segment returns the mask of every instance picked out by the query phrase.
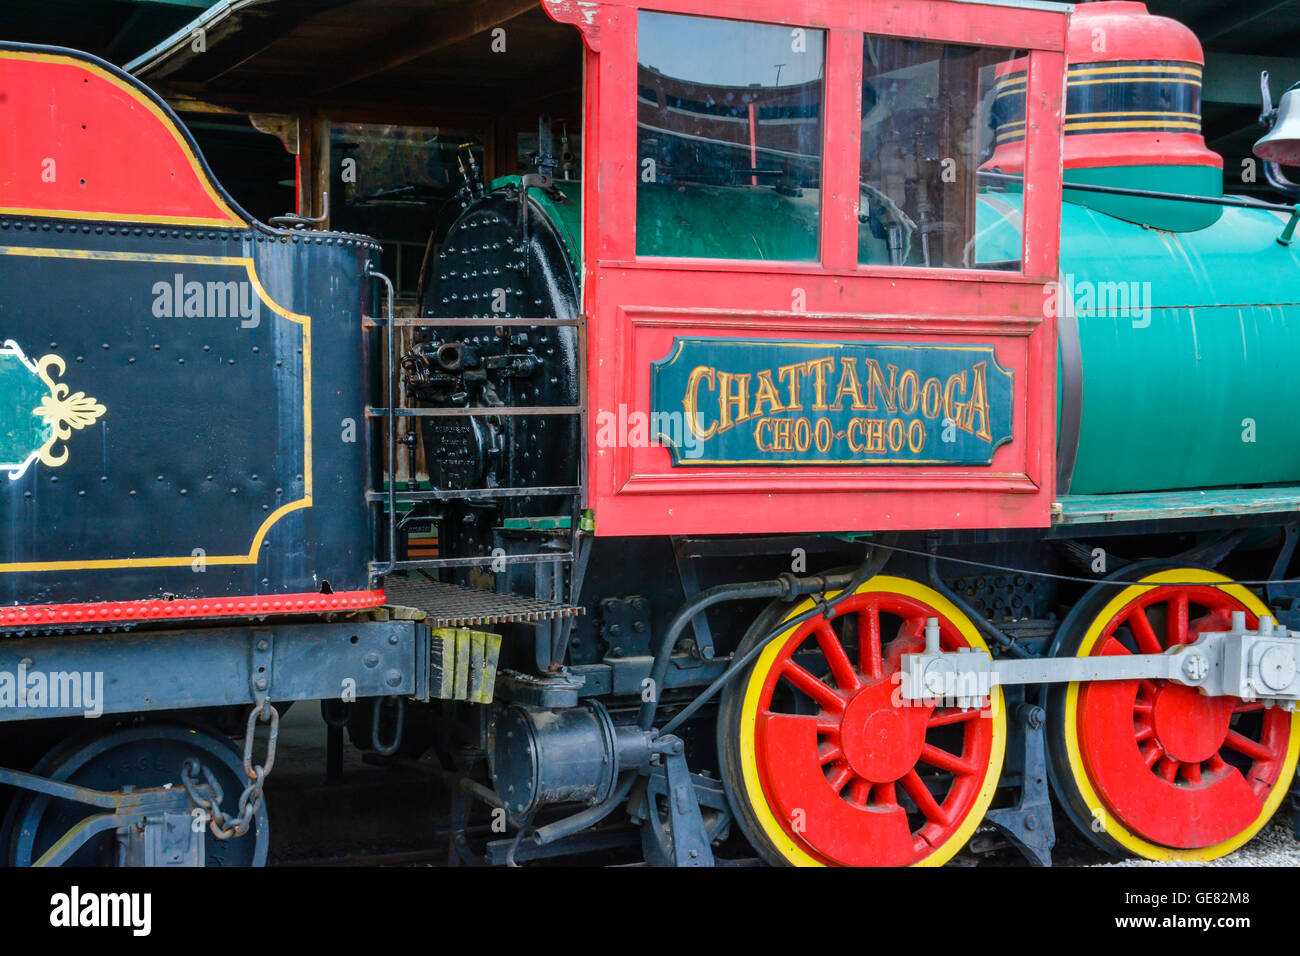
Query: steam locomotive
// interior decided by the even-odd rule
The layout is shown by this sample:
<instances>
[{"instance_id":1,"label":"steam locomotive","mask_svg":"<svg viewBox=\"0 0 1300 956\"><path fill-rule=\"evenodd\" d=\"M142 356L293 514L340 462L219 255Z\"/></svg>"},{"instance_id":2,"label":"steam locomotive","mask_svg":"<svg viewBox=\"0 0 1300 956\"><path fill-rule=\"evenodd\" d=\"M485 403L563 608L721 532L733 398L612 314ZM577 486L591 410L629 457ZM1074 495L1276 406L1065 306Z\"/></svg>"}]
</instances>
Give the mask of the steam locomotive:
<instances>
[{"instance_id":1,"label":"steam locomotive","mask_svg":"<svg viewBox=\"0 0 1300 956\"><path fill-rule=\"evenodd\" d=\"M499 864L637 841L648 863L698 866L743 846L771 864L932 865L1009 844L1045 865L1064 821L1105 850L1160 860L1213 860L1257 835L1292 790L1300 744L1300 588L1291 576L1300 528L1300 425L1278 392L1300 351L1294 205L1223 195L1223 163L1200 136L1201 47L1190 31L1133 3L916 2L797 14L766 0L722 20L688 1L657 9L546 0L547 13L583 32L587 99L581 175L543 117L534 171L483 183L469 153L454 206L427 246L415 316L396 316L375 241L295 222L255 223L217 184L166 103L110 65L67 50L0 44L0 114L9 130L0 182L0 302L5 548L0 564L0 782L14 789L0 838L11 863L262 863L269 839L255 731L289 701L314 701L365 750L409 760L433 754L463 830L480 804L504 813L512 833L458 853ZM817 55L782 85L683 61L693 42ZM1300 162L1296 92L1286 93L1257 151L1269 179L1295 203L1285 167ZM429 482L399 481L399 459L419 454Z\"/></svg>"}]
</instances>

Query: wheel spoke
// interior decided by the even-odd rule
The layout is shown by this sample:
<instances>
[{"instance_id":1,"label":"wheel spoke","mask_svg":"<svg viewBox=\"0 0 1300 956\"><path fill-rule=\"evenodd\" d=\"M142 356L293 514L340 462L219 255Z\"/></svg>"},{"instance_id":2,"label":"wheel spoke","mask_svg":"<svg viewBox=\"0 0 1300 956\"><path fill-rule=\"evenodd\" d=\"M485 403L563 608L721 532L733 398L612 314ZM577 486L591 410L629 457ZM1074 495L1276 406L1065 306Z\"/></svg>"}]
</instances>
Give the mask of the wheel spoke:
<instances>
[{"instance_id":1,"label":"wheel spoke","mask_svg":"<svg viewBox=\"0 0 1300 956\"><path fill-rule=\"evenodd\" d=\"M1224 741L1225 745L1242 754L1257 760L1268 760L1274 756L1273 752L1263 744L1246 737L1237 731L1229 730Z\"/></svg>"},{"instance_id":2,"label":"wheel spoke","mask_svg":"<svg viewBox=\"0 0 1300 956\"><path fill-rule=\"evenodd\" d=\"M852 803L860 807L866 807L869 801L872 790L872 786L870 782L860 777L855 777L848 786L847 799Z\"/></svg>"},{"instance_id":3,"label":"wheel spoke","mask_svg":"<svg viewBox=\"0 0 1300 956\"><path fill-rule=\"evenodd\" d=\"M1140 652L1144 654L1161 654L1163 650L1144 609L1138 607L1130 617L1128 622Z\"/></svg>"},{"instance_id":4,"label":"wheel spoke","mask_svg":"<svg viewBox=\"0 0 1300 956\"><path fill-rule=\"evenodd\" d=\"M947 771L959 776L972 775L976 769L974 764L948 752L926 743L922 748L920 755L920 760L936 768Z\"/></svg>"},{"instance_id":5,"label":"wheel spoke","mask_svg":"<svg viewBox=\"0 0 1300 956\"><path fill-rule=\"evenodd\" d=\"M821 718L816 721L817 731L819 735L828 737L834 740L839 740L841 735L841 725L838 718L827 719Z\"/></svg>"},{"instance_id":6,"label":"wheel spoke","mask_svg":"<svg viewBox=\"0 0 1300 956\"><path fill-rule=\"evenodd\" d=\"M1139 749L1148 768L1153 767L1158 760L1163 756L1163 752L1159 746L1153 743L1147 748Z\"/></svg>"},{"instance_id":7,"label":"wheel spoke","mask_svg":"<svg viewBox=\"0 0 1300 956\"><path fill-rule=\"evenodd\" d=\"M860 687L861 683L850 660L847 655L839 638L835 633L829 621L822 620L818 625L815 634L816 641L828 663L833 680L840 691L850 693Z\"/></svg>"},{"instance_id":8,"label":"wheel spoke","mask_svg":"<svg viewBox=\"0 0 1300 956\"><path fill-rule=\"evenodd\" d=\"M1154 768L1156 773L1169 783L1174 783L1178 774L1179 763L1167 757L1161 757Z\"/></svg>"},{"instance_id":9,"label":"wheel spoke","mask_svg":"<svg viewBox=\"0 0 1300 956\"><path fill-rule=\"evenodd\" d=\"M839 712L844 709L845 703L835 690L820 680L800 665L791 660L787 660L782 667L782 675L798 689L802 691L828 711Z\"/></svg>"},{"instance_id":10,"label":"wheel spoke","mask_svg":"<svg viewBox=\"0 0 1300 956\"><path fill-rule=\"evenodd\" d=\"M906 774L900 781L905 791L911 798L923 815L929 820L942 826L947 826L950 822L947 815L931 793L914 768Z\"/></svg>"},{"instance_id":11,"label":"wheel spoke","mask_svg":"<svg viewBox=\"0 0 1300 956\"><path fill-rule=\"evenodd\" d=\"M859 613L859 667L869 679L880 679L883 675L883 668L881 644L879 607L875 602Z\"/></svg>"},{"instance_id":12,"label":"wheel spoke","mask_svg":"<svg viewBox=\"0 0 1300 956\"><path fill-rule=\"evenodd\" d=\"M876 805L883 807L894 807L898 804L895 782L888 782L875 784L873 788L873 793L876 801Z\"/></svg>"},{"instance_id":13,"label":"wheel spoke","mask_svg":"<svg viewBox=\"0 0 1300 956\"><path fill-rule=\"evenodd\" d=\"M1139 742L1151 739L1155 734L1154 728L1150 726L1145 726L1138 729L1136 733L1135 739Z\"/></svg>"},{"instance_id":14,"label":"wheel spoke","mask_svg":"<svg viewBox=\"0 0 1300 956\"><path fill-rule=\"evenodd\" d=\"M849 781L854 777L853 772L848 765L847 761L833 763L829 769L831 772L827 778L828 782L831 787L837 794L841 792Z\"/></svg>"},{"instance_id":15,"label":"wheel spoke","mask_svg":"<svg viewBox=\"0 0 1300 956\"><path fill-rule=\"evenodd\" d=\"M1098 653L1104 655L1112 655L1116 656L1125 655L1130 655L1133 653L1117 636L1113 635L1105 639L1101 644Z\"/></svg>"},{"instance_id":16,"label":"wheel spoke","mask_svg":"<svg viewBox=\"0 0 1300 956\"><path fill-rule=\"evenodd\" d=\"M1167 633L1167 647L1184 644L1189 640L1189 600L1187 594L1183 591L1179 591L1168 600Z\"/></svg>"},{"instance_id":17,"label":"wheel spoke","mask_svg":"<svg viewBox=\"0 0 1300 956\"><path fill-rule=\"evenodd\" d=\"M907 642L924 640L924 631L926 624L926 617L921 613L904 619L894 640Z\"/></svg>"},{"instance_id":18,"label":"wheel spoke","mask_svg":"<svg viewBox=\"0 0 1300 956\"><path fill-rule=\"evenodd\" d=\"M840 760L843 756L843 750L837 745L831 744L819 753L818 759L820 764L824 765L831 762Z\"/></svg>"},{"instance_id":19,"label":"wheel spoke","mask_svg":"<svg viewBox=\"0 0 1300 956\"><path fill-rule=\"evenodd\" d=\"M1201 768L1199 763L1184 763L1182 766L1182 771L1187 780L1191 783L1199 785L1202 781L1202 775Z\"/></svg>"},{"instance_id":20,"label":"wheel spoke","mask_svg":"<svg viewBox=\"0 0 1300 956\"><path fill-rule=\"evenodd\" d=\"M1238 702L1233 709L1233 714L1237 714L1250 712L1261 711L1265 709L1263 703L1259 701L1251 702Z\"/></svg>"},{"instance_id":21,"label":"wheel spoke","mask_svg":"<svg viewBox=\"0 0 1300 956\"><path fill-rule=\"evenodd\" d=\"M980 710L976 709L964 710L949 708L933 712L927 722L927 728L934 728L972 720L980 717Z\"/></svg>"}]
</instances>

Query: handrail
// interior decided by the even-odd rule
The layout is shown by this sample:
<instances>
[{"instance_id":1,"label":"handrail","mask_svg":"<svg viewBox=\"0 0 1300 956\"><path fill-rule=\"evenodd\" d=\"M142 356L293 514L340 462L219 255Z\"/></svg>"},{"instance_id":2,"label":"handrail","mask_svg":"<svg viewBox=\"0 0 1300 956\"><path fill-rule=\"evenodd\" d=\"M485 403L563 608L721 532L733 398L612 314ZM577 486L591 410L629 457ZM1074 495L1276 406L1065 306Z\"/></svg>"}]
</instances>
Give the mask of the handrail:
<instances>
[{"instance_id":1,"label":"handrail","mask_svg":"<svg viewBox=\"0 0 1300 956\"><path fill-rule=\"evenodd\" d=\"M583 411L582 406L470 406L460 407L382 408L368 407L366 413L369 418L413 417L498 417L561 415L578 415Z\"/></svg>"},{"instance_id":2,"label":"handrail","mask_svg":"<svg viewBox=\"0 0 1300 956\"><path fill-rule=\"evenodd\" d=\"M1132 197L1224 206L1293 214L1297 211L1295 206L1227 196L1218 197L1176 193L1117 186L1063 182L1062 190L1070 190ZM978 174L980 178L1009 183L1024 183L1024 176L981 170Z\"/></svg>"},{"instance_id":3,"label":"handrail","mask_svg":"<svg viewBox=\"0 0 1300 956\"><path fill-rule=\"evenodd\" d=\"M509 317L494 318L472 317L455 318L411 317L396 317L391 320L396 327L524 327L577 327L585 321L580 317L570 318L531 318ZM375 327L387 324L389 320L382 317L365 316L362 321L370 326Z\"/></svg>"},{"instance_id":4,"label":"handrail","mask_svg":"<svg viewBox=\"0 0 1300 956\"><path fill-rule=\"evenodd\" d=\"M394 413L397 405L396 384L397 355L393 321L395 292L393 283L387 276L374 269L372 262L367 261L366 274L383 282L387 289L386 310L387 340L389 361L388 372L388 405L386 417L388 421L386 440L387 448L389 484L388 541L389 546L388 567L376 574L388 574L396 567L397 541L396 457L396 417Z\"/></svg>"}]
</instances>

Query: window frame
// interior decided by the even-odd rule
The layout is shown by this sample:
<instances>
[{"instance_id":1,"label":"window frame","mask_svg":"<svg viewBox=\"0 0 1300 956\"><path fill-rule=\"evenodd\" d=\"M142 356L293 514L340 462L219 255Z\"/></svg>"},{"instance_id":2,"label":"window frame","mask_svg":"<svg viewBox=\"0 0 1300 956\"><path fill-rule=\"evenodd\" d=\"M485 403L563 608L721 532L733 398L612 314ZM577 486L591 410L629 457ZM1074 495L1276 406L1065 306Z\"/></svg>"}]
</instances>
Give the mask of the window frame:
<instances>
[{"instance_id":1,"label":"window frame","mask_svg":"<svg viewBox=\"0 0 1300 956\"><path fill-rule=\"evenodd\" d=\"M1059 100L1063 95L1064 47L1057 33L1060 14L1046 4L1014 8L1017 32L1009 31L1009 7L961 0L932 0L923 6L952 13L926 16L919 5L895 8L839 2L784 3L779 0L713 0L706 5L694 0L611 0L601 10L623 14L622 41L630 47L631 75L626 64L600 83L599 101L622 105L630 123L620 123L616 114L599 117L615 154L613 166L637 170L636 118L637 14L641 11L819 30L826 34L822 135L822 186L819 260L752 260L636 255L636 174L624 182L609 176L610 189L602 188L600 200L616 218L631 224L602 249L601 259L626 267L708 270L724 267L740 271L839 272L856 275L908 275L970 281L1011 280L1041 283L1055 280L1058 241L1050 237L1059 217L1061 143L1051 134L1059 125ZM1026 169L1020 271L859 264L857 207L861 160L860 133L864 43L867 34L999 49L1026 50L1028 55ZM833 16L819 17L813 11L822 6L833 9ZM630 198L630 218L623 210ZM630 152L626 144L630 124Z\"/></svg>"}]
</instances>

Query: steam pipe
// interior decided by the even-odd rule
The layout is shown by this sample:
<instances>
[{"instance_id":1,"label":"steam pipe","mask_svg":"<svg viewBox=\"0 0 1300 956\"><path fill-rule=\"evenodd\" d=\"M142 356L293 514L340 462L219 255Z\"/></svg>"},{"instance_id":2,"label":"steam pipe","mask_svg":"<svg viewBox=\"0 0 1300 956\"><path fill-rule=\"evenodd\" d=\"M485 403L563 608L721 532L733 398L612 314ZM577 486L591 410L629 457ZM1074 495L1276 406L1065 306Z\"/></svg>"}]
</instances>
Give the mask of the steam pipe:
<instances>
[{"instance_id":1,"label":"steam pipe","mask_svg":"<svg viewBox=\"0 0 1300 956\"><path fill-rule=\"evenodd\" d=\"M983 630L1004 650L1015 657L1024 658L1029 656L1028 652L1015 641L972 608L967 602L944 582L939 575L937 565L937 557L935 545L931 543L927 563L929 580L932 587L955 605L975 623L977 627Z\"/></svg>"},{"instance_id":2,"label":"steam pipe","mask_svg":"<svg viewBox=\"0 0 1300 956\"><path fill-rule=\"evenodd\" d=\"M853 574L825 575L801 578L787 572L776 580L720 585L702 591L682 606L674 616L657 649L650 676L652 696L650 700L643 702L638 713L638 724L642 730L651 730L658 706L658 701L676 641L694 618L709 607L728 601L761 598L780 598L788 602L807 594L842 587L853 579Z\"/></svg>"},{"instance_id":3,"label":"steam pipe","mask_svg":"<svg viewBox=\"0 0 1300 956\"><path fill-rule=\"evenodd\" d=\"M677 639L692 619L709 607L726 601L778 596L787 602L808 594L839 588L841 593L799 616L783 622L742 658L734 663L667 726L674 728L704 703L731 678L750 663L764 647L791 628L809 619L828 613L880 569L873 553L855 572L799 578L787 572L776 580L722 585L702 591L678 610L659 645L651 674L654 699L643 703L638 715L638 725L644 730L650 731L657 709L658 690L663 680ZM625 801L640 775L638 770L625 773L610 796L595 806L537 829L532 836L536 843L544 845L571 835L598 823Z\"/></svg>"}]
</instances>

